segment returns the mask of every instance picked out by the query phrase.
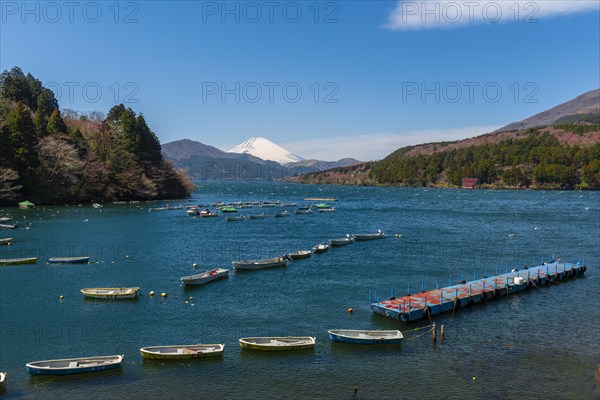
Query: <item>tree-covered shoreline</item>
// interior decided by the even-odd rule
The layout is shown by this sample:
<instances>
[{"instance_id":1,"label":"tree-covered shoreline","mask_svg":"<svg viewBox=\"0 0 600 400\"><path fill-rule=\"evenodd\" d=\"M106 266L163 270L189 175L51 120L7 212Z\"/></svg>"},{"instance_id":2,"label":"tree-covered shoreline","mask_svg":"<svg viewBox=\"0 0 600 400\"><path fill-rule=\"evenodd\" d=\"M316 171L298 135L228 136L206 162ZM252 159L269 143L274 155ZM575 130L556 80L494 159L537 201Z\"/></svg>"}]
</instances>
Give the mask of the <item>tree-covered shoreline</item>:
<instances>
[{"instance_id":1,"label":"tree-covered shoreline","mask_svg":"<svg viewBox=\"0 0 600 400\"><path fill-rule=\"evenodd\" d=\"M600 125L586 122L575 124L563 124L552 127L531 128L522 132L516 132L513 138L493 140L495 134L485 135L471 140L479 140L475 146L471 144L458 146L459 142L439 143L406 147L397 150L382 160L316 173L312 173L288 179L296 182L307 183L379 186L425 187L461 188L463 178L477 178L478 188L505 189L521 189L600 190L600 144L597 139ZM561 143L557 136L565 134L587 140L594 135L591 144L581 139L582 144Z\"/></svg>"},{"instance_id":2,"label":"tree-covered shoreline","mask_svg":"<svg viewBox=\"0 0 600 400\"><path fill-rule=\"evenodd\" d=\"M0 73L0 205L13 205L26 198L37 204L63 204L93 201L115 201L148 200L180 198L189 196L193 187L185 172L174 168L162 155L160 143L145 121L144 116L121 104L113 107L104 118L101 113L81 114L70 110L62 114L53 92L30 74L25 75L19 67Z\"/></svg>"}]
</instances>

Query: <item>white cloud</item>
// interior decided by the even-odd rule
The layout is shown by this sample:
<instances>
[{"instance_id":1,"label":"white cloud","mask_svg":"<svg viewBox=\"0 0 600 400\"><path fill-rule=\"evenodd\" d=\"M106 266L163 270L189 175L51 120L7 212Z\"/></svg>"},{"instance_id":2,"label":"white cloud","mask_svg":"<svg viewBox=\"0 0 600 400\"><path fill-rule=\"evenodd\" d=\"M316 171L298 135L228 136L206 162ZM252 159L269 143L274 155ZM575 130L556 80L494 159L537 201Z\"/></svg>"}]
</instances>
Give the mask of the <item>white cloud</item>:
<instances>
[{"instance_id":1,"label":"white cloud","mask_svg":"<svg viewBox=\"0 0 600 400\"><path fill-rule=\"evenodd\" d=\"M291 142L281 143L281 146L293 153L308 159L313 159L333 161L343 158L351 157L364 161L381 159L401 147L432 142L459 140L479 135L496 130L500 126L476 126L461 128L411 131L402 133L375 133L352 136L332 137Z\"/></svg>"},{"instance_id":2,"label":"white cloud","mask_svg":"<svg viewBox=\"0 0 600 400\"><path fill-rule=\"evenodd\" d=\"M591 1L583 1L572 0L568 1L552 0L530 1L452 1L446 0L434 1L430 0L420 1L410 1L404 0L399 2L395 9L391 12L388 22L384 27L393 30L415 30L454 27L483 23L491 24L503 22L508 23L536 23L545 18L583 12L600 10L600 4L599 0Z\"/></svg>"}]
</instances>

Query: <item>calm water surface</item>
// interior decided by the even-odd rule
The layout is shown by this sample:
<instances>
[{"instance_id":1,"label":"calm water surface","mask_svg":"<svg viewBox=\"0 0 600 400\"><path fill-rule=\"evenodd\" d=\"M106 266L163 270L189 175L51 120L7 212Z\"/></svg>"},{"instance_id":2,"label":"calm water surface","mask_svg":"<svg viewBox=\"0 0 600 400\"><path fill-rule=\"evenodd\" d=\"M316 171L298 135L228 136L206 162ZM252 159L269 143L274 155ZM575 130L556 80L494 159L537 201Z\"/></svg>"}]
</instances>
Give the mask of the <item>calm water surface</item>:
<instances>
[{"instance_id":1,"label":"calm water surface","mask_svg":"<svg viewBox=\"0 0 600 400\"><path fill-rule=\"evenodd\" d=\"M38 256L38 265L0 267L0 370L9 372L3 399L99 398L316 399L414 399L599 398L595 370L600 363L600 192L517 191L477 191L322 186L275 183L216 182L202 183L190 203L174 202L170 204L209 204L215 201L273 201L306 203L304 197L336 197L337 212L274 219L274 208L240 210L243 214L267 212L269 219L227 223L224 217L201 219L188 217L183 210L147 211L165 203L106 205L101 211L88 207L47 207L31 210L4 209L21 223L19 230L0 232L0 237L14 237L13 245L0 247L0 258ZM327 329L338 328L411 330L427 324L404 325L370 313L369 299L374 290L383 298L412 291L448 284L450 274L455 280L499 272L554 254L569 262L583 258L588 268L586 277L437 318L448 326L447 340L432 347L430 337L413 335L399 347L333 345L327 337ZM277 269L242 273L231 271L229 279L192 289L181 288L179 277L193 273L192 268L230 267L232 260L276 256L348 234L376 232L379 228L389 234L385 240L356 243ZM126 362L121 370L83 377L38 378L27 375L25 363L33 360L124 353ZM220 359L188 362L143 362L138 349L143 346L194 343L225 343L225 353ZM283 354L265 354L239 350L238 337L259 335L310 335L318 337L315 351ZM104 286L141 286L142 297L134 301L112 302L84 300L78 289ZM91 255L93 265L47 265L47 257ZM151 291L168 293L165 299L147 295Z\"/></svg>"}]
</instances>

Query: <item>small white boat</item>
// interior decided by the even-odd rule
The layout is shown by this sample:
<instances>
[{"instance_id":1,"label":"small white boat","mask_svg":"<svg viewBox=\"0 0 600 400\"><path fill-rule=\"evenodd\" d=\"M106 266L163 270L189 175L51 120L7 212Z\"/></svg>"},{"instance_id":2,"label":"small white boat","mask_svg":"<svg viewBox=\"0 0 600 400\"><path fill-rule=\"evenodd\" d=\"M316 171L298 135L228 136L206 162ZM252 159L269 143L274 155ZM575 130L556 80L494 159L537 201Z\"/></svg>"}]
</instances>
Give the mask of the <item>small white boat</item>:
<instances>
[{"instance_id":1,"label":"small white boat","mask_svg":"<svg viewBox=\"0 0 600 400\"><path fill-rule=\"evenodd\" d=\"M334 239L330 239L330 242L331 246L336 247L342 246L353 243L354 242L354 238L353 238L348 235L347 237Z\"/></svg>"},{"instance_id":2,"label":"small white boat","mask_svg":"<svg viewBox=\"0 0 600 400\"><path fill-rule=\"evenodd\" d=\"M217 217L219 214L215 212L214 213L210 211L207 209L200 211L196 214L203 218L212 217Z\"/></svg>"},{"instance_id":3,"label":"small white boat","mask_svg":"<svg viewBox=\"0 0 600 400\"><path fill-rule=\"evenodd\" d=\"M195 344L191 345L156 346L144 347L140 349L141 354L144 359L159 359L164 360L195 359L204 358L222 355L224 348L224 344Z\"/></svg>"},{"instance_id":4,"label":"small white boat","mask_svg":"<svg viewBox=\"0 0 600 400\"><path fill-rule=\"evenodd\" d=\"M403 339L403 334L398 330L343 330L329 330L328 332L332 341L356 344L395 344L400 343Z\"/></svg>"},{"instance_id":5,"label":"small white boat","mask_svg":"<svg viewBox=\"0 0 600 400\"><path fill-rule=\"evenodd\" d=\"M313 214L313 212L310 208L306 207L300 207L293 212L296 214Z\"/></svg>"},{"instance_id":6,"label":"small white boat","mask_svg":"<svg viewBox=\"0 0 600 400\"><path fill-rule=\"evenodd\" d=\"M4 223L12 220L14 218L12 217L0 217L0 223Z\"/></svg>"},{"instance_id":7,"label":"small white boat","mask_svg":"<svg viewBox=\"0 0 600 400\"><path fill-rule=\"evenodd\" d=\"M354 239L357 241L361 241L378 239L382 239L385 237L383 232L380 229L377 233L363 234L354 234Z\"/></svg>"},{"instance_id":8,"label":"small white boat","mask_svg":"<svg viewBox=\"0 0 600 400\"><path fill-rule=\"evenodd\" d=\"M4 372L0 372L0 386L4 385L4 382L5 384L7 374Z\"/></svg>"},{"instance_id":9,"label":"small white boat","mask_svg":"<svg viewBox=\"0 0 600 400\"><path fill-rule=\"evenodd\" d=\"M136 298L140 287L124 287L122 288L85 288L80 290L83 295L88 298L103 299L129 299Z\"/></svg>"},{"instance_id":10,"label":"small white boat","mask_svg":"<svg viewBox=\"0 0 600 400\"><path fill-rule=\"evenodd\" d=\"M0 224L0 229L6 229L4 230L12 229L16 229L18 225L16 224Z\"/></svg>"},{"instance_id":11,"label":"small white boat","mask_svg":"<svg viewBox=\"0 0 600 400\"><path fill-rule=\"evenodd\" d=\"M276 351L311 349L315 347L316 341L316 337L297 337L289 336L287 337L251 337L239 339L240 347L244 349Z\"/></svg>"},{"instance_id":12,"label":"small white boat","mask_svg":"<svg viewBox=\"0 0 600 400\"><path fill-rule=\"evenodd\" d=\"M277 257L279 258L274 258L258 260L253 260L233 261L232 264L235 269L242 270L253 270L270 268L287 266L287 262L288 262L286 257Z\"/></svg>"},{"instance_id":13,"label":"small white boat","mask_svg":"<svg viewBox=\"0 0 600 400\"><path fill-rule=\"evenodd\" d=\"M120 367L124 357L123 355L114 355L110 356L105 356L78 358L38 361L26 364L28 371L31 375L64 375L103 371Z\"/></svg>"},{"instance_id":14,"label":"small white boat","mask_svg":"<svg viewBox=\"0 0 600 400\"><path fill-rule=\"evenodd\" d=\"M310 257L312 253L311 252L310 250L301 250L293 252L287 254L287 257L293 260L301 259Z\"/></svg>"},{"instance_id":15,"label":"small white boat","mask_svg":"<svg viewBox=\"0 0 600 400\"><path fill-rule=\"evenodd\" d=\"M334 207L330 208L318 208L318 211L319 213L334 212L336 211L336 208L332 208Z\"/></svg>"},{"instance_id":16,"label":"small white boat","mask_svg":"<svg viewBox=\"0 0 600 400\"><path fill-rule=\"evenodd\" d=\"M49 263L64 264L78 264L89 263L91 257L87 256L82 256L80 257L54 257L49 259Z\"/></svg>"},{"instance_id":17,"label":"small white boat","mask_svg":"<svg viewBox=\"0 0 600 400\"><path fill-rule=\"evenodd\" d=\"M227 216L226 219L228 221L242 221L246 218L242 215L237 215L235 216Z\"/></svg>"},{"instance_id":18,"label":"small white boat","mask_svg":"<svg viewBox=\"0 0 600 400\"><path fill-rule=\"evenodd\" d=\"M103 205L99 203L94 203L93 202L92 207L96 209L103 208Z\"/></svg>"},{"instance_id":19,"label":"small white boat","mask_svg":"<svg viewBox=\"0 0 600 400\"><path fill-rule=\"evenodd\" d=\"M329 245L325 243L321 243L314 246L313 245L313 250L315 254L318 254L326 252L329 250Z\"/></svg>"},{"instance_id":20,"label":"small white boat","mask_svg":"<svg viewBox=\"0 0 600 400\"><path fill-rule=\"evenodd\" d=\"M216 268L195 275L187 276L181 278L181 282L185 285L200 285L218 279L228 277L229 269Z\"/></svg>"},{"instance_id":21,"label":"small white boat","mask_svg":"<svg viewBox=\"0 0 600 400\"><path fill-rule=\"evenodd\" d=\"M0 238L0 245L6 245L10 244L10 242L14 239L10 238Z\"/></svg>"},{"instance_id":22,"label":"small white boat","mask_svg":"<svg viewBox=\"0 0 600 400\"><path fill-rule=\"evenodd\" d=\"M275 213L275 217L286 217L290 215L288 211L284 211L282 212L277 212Z\"/></svg>"}]
</instances>

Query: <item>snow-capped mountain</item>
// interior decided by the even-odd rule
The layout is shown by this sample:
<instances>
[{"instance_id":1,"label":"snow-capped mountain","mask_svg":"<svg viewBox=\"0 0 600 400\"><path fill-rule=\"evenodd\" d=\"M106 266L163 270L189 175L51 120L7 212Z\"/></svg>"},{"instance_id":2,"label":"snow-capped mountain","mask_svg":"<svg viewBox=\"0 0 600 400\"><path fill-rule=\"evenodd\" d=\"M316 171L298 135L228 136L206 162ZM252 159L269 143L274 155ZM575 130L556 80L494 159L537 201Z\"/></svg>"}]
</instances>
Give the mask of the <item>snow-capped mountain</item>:
<instances>
[{"instance_id":1,"label":"snow-capped mountain","mask_svg":"<svg viewBox=\"0 0 600 400\"><path fill-rule=\"evenodd\" d=\"M260 158L266 160L274 161L283 165L304 160L303 158L293 154L265 138L261 137L252 137L228 151L231 153L246 153Z\"/></svg>"}]
</instances>

